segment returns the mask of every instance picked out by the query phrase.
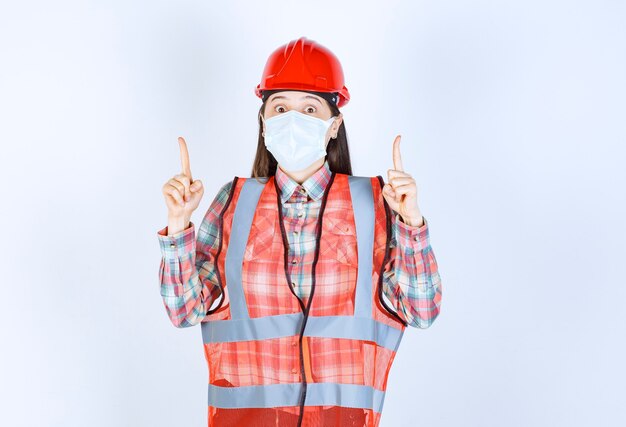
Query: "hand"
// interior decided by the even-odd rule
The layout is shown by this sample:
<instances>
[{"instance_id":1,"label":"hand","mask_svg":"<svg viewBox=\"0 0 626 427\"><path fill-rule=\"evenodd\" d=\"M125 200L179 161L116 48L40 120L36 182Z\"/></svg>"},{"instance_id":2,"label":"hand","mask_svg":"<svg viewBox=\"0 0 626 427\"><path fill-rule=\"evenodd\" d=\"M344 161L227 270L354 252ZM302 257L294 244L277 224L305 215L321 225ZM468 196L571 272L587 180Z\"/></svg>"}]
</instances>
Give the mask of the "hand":
<instances>
[{"instance_id":1,"label":"hand","mask_svg":"<svg viewBox=\"0 0 626 427\"><path fill-rule=\"evenodd\" d=\"M192 213L198 206L204 192L203 186L200 180L193 180L190 168L189 156L185 140L181 136L178 139L180 150L180 154L182 165L182 172L172 177L163 185L162 189L168 209L168 217L171 221L176 219L179 224L181 219L184 219L184 228L186 228Z\"/></svg>"},{"instance_id":2,"label":"hand","mask_svg":"<svg viewBox=\"0 0 626 427\"><path fill-rule=\"evenodd\" d=\"M393 155L394 169L388 169L388 183L383 186L383 195L392 210L398 213L406 224L413 226L419 226L423 225L423 218L417 203L417 186L413 177L403 170L399 146L401 136L397 135L393 143Z\"/></svg>"}]
</instances>

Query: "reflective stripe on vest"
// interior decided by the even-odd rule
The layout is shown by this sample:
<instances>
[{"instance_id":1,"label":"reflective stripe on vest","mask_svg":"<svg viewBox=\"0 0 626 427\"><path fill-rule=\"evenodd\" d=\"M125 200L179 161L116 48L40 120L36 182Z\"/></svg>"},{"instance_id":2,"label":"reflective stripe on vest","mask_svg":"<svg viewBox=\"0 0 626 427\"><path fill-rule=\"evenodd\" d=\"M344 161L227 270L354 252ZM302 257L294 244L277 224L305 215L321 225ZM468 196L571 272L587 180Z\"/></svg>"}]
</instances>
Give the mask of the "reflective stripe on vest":
<instances>
[{"instance_id":1,"label":"reflective stripe on vest","mask_svg":"<svg viewBox=\"0 0 626 427\"><path fill-rule=\"evenodd\" d=\"M242 283L242 267L244 256L259 198L267 181L258 182L255 178L247 178L243 184L235 207L224 267L229 298L230 319L201 322L202 335L204 344L214 343L271 339L298 335L304 318L303 312L250 318ZM370 177L348 176L348 180L355 222L358 259L354 315L324 316L308 316L303 336L331 338L343 338L375 342L378 346L397 352L403 333L403 329L395 328L373 318L372 274L375 224L375 207ZM209 384L208 404L220 408L236 408L297 406L303 383L292 383L226 387ZM380 413L386 392L367 385L323 382L307 382L305 406L332 405L371 409Z\"/></svg>"},{"instance_id":2,"label":"reflective stripe on vest","mask_svg":"<svg viewBox=\"0 0 626 427\"><path fill-rule=\"evenodd\" d=\"M301 390L303 386L301 383L288 383L257 386L221 387L209 384L209 401L213 406L223 408L246 408L250 407L263 408L291 406L297 406ZM350 384L324 383L308 383L306 404L312 406L336 405L348 407L373 409L377 412L381 412L384 400L384 392L369 386Z\"/></svg>"},{"instance_id":3,"label":"reflective stripe on vest","mask_svg":"<svg viewBox=\"0 0 626 427\"><path fill-rule=\"evenodd\" d=\"M268 339L292 336L298 334L299 326L304 316L300 313L289 314L263 317L251 319L225 320L202 323L203 343L243 341ZM389 326L372 318L348 316L308 316L304 335L316 337L345 338L374 341L379 345L396 352L402 335L401 330Z\"/></svg>"}]
</instances>

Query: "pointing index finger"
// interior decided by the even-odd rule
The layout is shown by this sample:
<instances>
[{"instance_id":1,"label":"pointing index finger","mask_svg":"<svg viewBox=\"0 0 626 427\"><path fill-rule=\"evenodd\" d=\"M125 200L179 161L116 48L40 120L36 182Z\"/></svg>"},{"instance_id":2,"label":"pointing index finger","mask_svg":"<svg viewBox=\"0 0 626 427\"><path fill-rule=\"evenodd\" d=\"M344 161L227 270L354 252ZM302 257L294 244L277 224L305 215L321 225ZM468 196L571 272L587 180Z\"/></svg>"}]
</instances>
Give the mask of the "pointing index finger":
<instances>
[{"instance_id":1,"label":"pointing index finger","mask_svg":"<svg viewBox=\"0 0 626 427\"><path fill-rule=\"evenodd\" d=\"M403 167L401 159L400 150L399 146L401 137L400 135L397 135L393 143L393 155L394 169L401 171L403 171Z\"/></svg>"},{"instance_id":2,"label":"pointing index finger","mask_svg":"<svg viewBox=\"0 0 626 427\"><path fill-rule=\"evenodd\" d=\"M193 181L190 168L190 164L188 151L187 146L185 141L183 137L178 137L178 140L180 148L180 154L182 166L182 172L189 177L190 181Z\"/></svg>"}]
</instances>

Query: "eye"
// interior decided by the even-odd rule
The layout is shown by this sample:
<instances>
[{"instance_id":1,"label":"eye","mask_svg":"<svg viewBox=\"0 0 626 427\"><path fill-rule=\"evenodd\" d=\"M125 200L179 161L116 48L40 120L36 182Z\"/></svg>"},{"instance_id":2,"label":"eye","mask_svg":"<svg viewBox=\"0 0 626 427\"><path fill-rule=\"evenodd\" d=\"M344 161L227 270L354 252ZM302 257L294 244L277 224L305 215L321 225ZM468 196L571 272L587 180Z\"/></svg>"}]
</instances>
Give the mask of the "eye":
<instances>
[{"instance_id":1,"label":"eye","mask_svg":"<svg viewBox=\"0 0 626 427\"><path fill-rule=\"evenodd\" d=\"M275 111L281 113L279 112L284 112L285 110L284 106L280 105L278 105L274 107ZM279 110L282 109L282 111Z\"/></svg>"},{"instance_id":2,"label":"eye","mask_svg":"<svg viewBox=\"0 0 626 427\"><path fill-rule=\"evenodd\" d=\"M315 107L311 106L307 106L309 107L306 107L305 111L309 112L310 113L315 113L316 111ZM313 111L310 111L311 110Z\"/></svg>"}]
</instances>

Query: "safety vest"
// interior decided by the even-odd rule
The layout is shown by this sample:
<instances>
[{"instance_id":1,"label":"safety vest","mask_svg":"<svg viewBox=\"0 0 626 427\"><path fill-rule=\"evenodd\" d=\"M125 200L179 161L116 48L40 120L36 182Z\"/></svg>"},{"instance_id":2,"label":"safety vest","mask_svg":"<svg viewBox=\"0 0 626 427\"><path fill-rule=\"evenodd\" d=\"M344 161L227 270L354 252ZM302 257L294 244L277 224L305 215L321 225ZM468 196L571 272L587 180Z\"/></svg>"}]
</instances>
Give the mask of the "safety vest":
<instances>
[{"instance_id":1,"label":"safety vest","mask_svg":"<svg viewBox=\"0 0 626 427\"><path fill-rule=\"evenodd\" d=\"M258 179L235 177L228 200L219 217L219 225L222 238L216 259L217 274L222 293L219 304L208 312L201 325L205 356L209 372L208 395L208 425L216 427L233 426L378 426L382 410L388 374L407 324L385 303L382 292L382 271L389 257L388 245L391 229L391 210L382 197L383 178L333 173L322 198L316 234L316 252L312 267L313 277L309 298L299 299L287 279L287 241L282 219L280 192L273 176Z\"/></svg>"}]
</instances>

